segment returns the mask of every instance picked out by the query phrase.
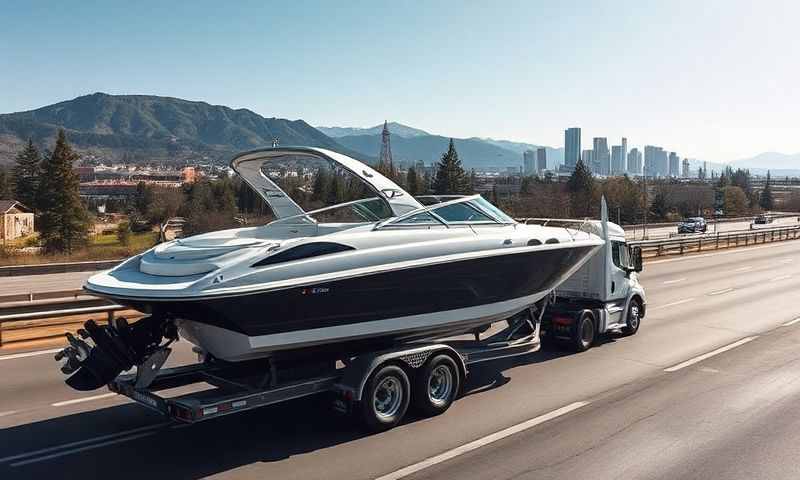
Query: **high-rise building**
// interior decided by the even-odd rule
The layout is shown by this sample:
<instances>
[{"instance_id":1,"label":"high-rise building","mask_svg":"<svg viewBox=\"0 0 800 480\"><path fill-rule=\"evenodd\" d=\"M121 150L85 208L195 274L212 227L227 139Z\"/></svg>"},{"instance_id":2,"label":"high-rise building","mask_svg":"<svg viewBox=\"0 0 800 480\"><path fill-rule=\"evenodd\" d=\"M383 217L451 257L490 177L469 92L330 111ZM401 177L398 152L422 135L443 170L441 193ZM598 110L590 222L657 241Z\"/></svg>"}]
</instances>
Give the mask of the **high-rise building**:
<instances>
[{"instance_id":1,"label":"high-rise building","mask_svg":"<svg viewBox=\"0 0 800 480\"><path fill-rule=\"evenodd\" d=\"M382 132L382 140L379 161L380 166L387 170L384 171L393 171L394 168L390 143L390 133L388 129L388 124L386 120Z\"/></svg>"},{"instance_id":2,"label":"high-rise building","mask_svg":"<svg viewBox=\"0 0 800 480\"><path fill-rule=\"evenodd\" d=\"M644 159L644 174L649 177L665 177L669 175L669 163L667 153L662 147L648 145L645 146Z\"/></svg>"},{"instance_id":3,"label":"high-rise building","mask_svg":"<svg viewBox=\"0 0 800 480\"><path fill-rule=\"evenodd\" d=\"M610 161L610 154L606 137L595 137L593 140L593 160L598 169L596 173L607 176L611 174Z\"/></svg>"},{"instance_id":4,"label":"high-rise building","mask_svg":"<svg viewBox=\"0 0 800 480\"><path fill-rule=\"evenodd\" d=\"M536 172L536 152L529 149L524 152L523 154L524 174L527 176L534 175Z\"/></svg>"},{"instance_id":5,"label":"high-rise building","mask_svg":"<svg viewBox=\"0 0 800 480\"><path fill-rule=\"evenodd\" d=\"M676 152L670 152L668 158L669 177L678 177L680 174L680 158Z\"/></svg>"},{"instance_id":6,"label":"high-rise building","mask_svg":"<svg viewBox=\"0 0 800 480\"><path fill-rule=\"evenodd\" d=\"M547 155L546 148L540 146L537 150L537 173L542 174L547 168Z\"/></svg>"},{"instance_id":7,"label":"high-rise building","mask_svg":"<svg viewBox=\"0 0 800 480\"><path fill-rule=\"evenodd\" d=\"M627 156L627 170L629 174L636 175L642 175L642 153L636 147L630 150Z\"/></svg>"},{"instance_id":8,"label":"high-rise building","mask_svg":"<svg viewBox=\"0 0 800 480\"><path fill-rule=\"evenodd\" d=\"M626 137L622 137L622 143L621 141L622 151L622 164L623 174L625 170L626 172L626 161L628 150L627 139Z\"/></svg>"},{"instance_id":9,"label":"high-rise building","mask_svg":"<svg viewBox=\"0 0 800 480\"><path fill-rule=\"evenodd\" d=\"M625 158L623 152L623 145L616 145L612 146L611 155L611 175L623 175L625 172Z\"/></svg>"},{"instance_id":10,"label":"high-rise building","mask_svg":"<svg viewBox=\"0 0 800 480\"><path fill-rule=\"evenodd\" d=\"M594 162L593 153L592 149L582 150L582 157L581 155L582 162L586 168L593 172L594 172Z\"/></svg>"},{"instance_id":11,"label":"high-rise building","mask_svg":"<svg viewBox=\"0 0 800 480\"><path fill-rule=\"evenodd\" d=\"M581 129L577 127L573 127L565 130L565 136L564 159L565 166L569 169L574 170L576 163L580 157L581 149Z\"/></svg>"},{"instance_id":12,"label":"high-rise building","mask_svg":"<svg viewBox=\"0 0 800 480\"><path fill-rule=\"evenodd\" d=\"M684 158L682 164L682 177L685 178L689 178L690 174L690 167L689 160L688 158Z\"/></svg>"}]
</instances>

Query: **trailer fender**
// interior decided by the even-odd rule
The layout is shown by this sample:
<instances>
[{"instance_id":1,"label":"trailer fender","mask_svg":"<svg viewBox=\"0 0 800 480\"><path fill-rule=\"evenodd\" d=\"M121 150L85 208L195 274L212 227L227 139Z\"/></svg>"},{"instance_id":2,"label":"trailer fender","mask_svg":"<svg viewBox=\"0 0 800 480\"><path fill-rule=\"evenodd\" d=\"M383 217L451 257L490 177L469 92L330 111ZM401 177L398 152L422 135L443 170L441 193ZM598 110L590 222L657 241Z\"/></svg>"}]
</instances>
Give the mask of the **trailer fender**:
<instances>
[{"instance_id":1,"label":"trailer fender","mask_svg":"<svg viewBox=\"0 0 800 480\"><path fill-rule=\"evenodd\" d=\"M444 353L450 355L458 365L462 379L462 384L467 372L466 365L462 356L451 346L444 344L431 344L418 347L378 352L357 357L351 364L346 367L344 375L334 388L341 393L350 401L360 401L368 379L379 367L387 363L396 362L411 372L421 367L433 354Z\"/></svg>"}]
</instances>

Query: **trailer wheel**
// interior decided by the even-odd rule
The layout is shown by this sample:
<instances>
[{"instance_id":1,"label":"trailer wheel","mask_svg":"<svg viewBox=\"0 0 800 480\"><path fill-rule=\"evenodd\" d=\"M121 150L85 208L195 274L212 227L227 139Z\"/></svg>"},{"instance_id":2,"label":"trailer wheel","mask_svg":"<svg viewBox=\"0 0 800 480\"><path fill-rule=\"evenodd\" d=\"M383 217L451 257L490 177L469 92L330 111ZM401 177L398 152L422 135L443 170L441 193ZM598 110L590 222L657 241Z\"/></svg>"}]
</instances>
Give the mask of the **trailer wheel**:
<instances>
[{"instance_id":1,"label":"trailer wheel","mask_svg":"<svg viewBox=\"0 0 800 480\"><path fill-rule=\"evenodd\" d=\"M376 371L371 377L367 383L360 403L362 418L366 427L371 431L378 432L387 430L399 424L403 418L409 406L411 389L407 373L397 365L385 365Z\"/></svg>"},{"instance_id":2,"label":"trailer wheel","mask_svg":"<svg viewBox=\"0 0 800 480\"><path fill-rule=\"evenodd\" d=\"M639 329L641 321L641 307L637 299L633 299L630 303L626 319L626 326L622 328L622 333L626 335L634 335Z\"/></svg>"},{"instance_id":3,"label":"trailer wheel","mask_svg":"<svg viewBox=\"0 0 800 480\"><path fill-rule=\"evenodd\" d=\"M450 407L457 396L460 388L460 371L454 360L449 355L441 354L430 359L416 377L413 392L414 407L422 414L426 416L434 416L443 413Z\"/></svg>"},{"instance_id":4,"label":"trailer wheel","mask_svg":"<svg viewBox=\"0 0 800 480\"><path fill-rule=\"evenodd\" d=\"M583 313L578 320L572 340L572 348L577 352L583 352L589 349L595 341L596 335L596 328L591 314L587 313Z\"/></svg>"}]
</instances>

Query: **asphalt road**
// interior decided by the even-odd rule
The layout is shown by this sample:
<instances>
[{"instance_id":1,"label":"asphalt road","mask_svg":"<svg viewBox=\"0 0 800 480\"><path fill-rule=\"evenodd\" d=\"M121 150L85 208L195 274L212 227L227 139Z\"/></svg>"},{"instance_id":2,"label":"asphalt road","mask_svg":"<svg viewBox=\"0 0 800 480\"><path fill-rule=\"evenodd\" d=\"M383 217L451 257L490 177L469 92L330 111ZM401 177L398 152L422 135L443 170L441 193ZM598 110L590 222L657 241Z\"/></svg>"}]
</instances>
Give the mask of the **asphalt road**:
<instances>
[{"instance_id":1,"label":"asphalt road","mask_svg":"<svg viewBox=\"0 0 800 480\"><path fill-rule=\"evenodd\" d=\"M34 293L80 289L88 278L96 272L69 272L67 273L61 273L34 275L0 277L0 284L2 287L0 295L22 294L34 292Z\"/></svg>"},{"instance_id":2,"label":"asphalt road","mask_svg":"<svg viewBox=\"0 0 800 480\"><path fill-rule=\"evenodd\" d=\"M466 395L441 417L410 420L392 431L367 436L345 419L331 413L324 397L304 399L186 427L167 426L157 415L101 390L82 394L67 389L50 355L0 359L0 478L86 477L145 478L269 478L282 479L457 478L798 478L800 436L796 435L800 421L793 408L799 401L800 322L782 327L800 316L797 291L800 286L800 241L647 262L642 279L648 290L648 313L637 336L607 339L585 354L566 354L549 347L535 354L475 367L468 380ZM730 350L678 369L671 367L733 343ZM187 361L190 357L187 345L181 343L174 361ZM395 473L412 465L404 478Z\"/></svg>"}]
</instances>

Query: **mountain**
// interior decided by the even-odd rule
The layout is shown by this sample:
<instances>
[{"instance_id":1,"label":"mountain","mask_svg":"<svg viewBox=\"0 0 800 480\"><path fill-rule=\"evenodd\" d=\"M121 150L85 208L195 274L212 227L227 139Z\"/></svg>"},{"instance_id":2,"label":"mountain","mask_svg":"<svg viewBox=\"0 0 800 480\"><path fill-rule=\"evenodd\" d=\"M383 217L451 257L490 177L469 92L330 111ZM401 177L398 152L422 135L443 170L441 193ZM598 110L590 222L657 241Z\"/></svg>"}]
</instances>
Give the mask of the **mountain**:
<instances>
[{"instance_id":1,"label":"mountain","mask_svg":"<svg viewBox=\"0 0 800 480\"><path fill-rule=\"evenodd\" d=\"M531 144L485 138L472 137L464 139L454 139L459 156L466 168L496 168L519 167L523 165L523 151L530 149L536 150L539 146ZM388 127L390 132L393 157L396 161L414 162L420 160L429 165L439 161L442 155L447 149L450 137L430 134L422 130L390 121ZM344 127L316 127L326 134L335 138L338 143L371 158L379 156L383 124L368 129ZM548 168L554 168L563 161L563 149L547 148Z\"/></svg>"},{"instance_id":2,"label":"mountain","mask_svg":"<svg viewBox=\"0 0 800 480\"><path fill-rule=\"evenodd\" d=\"M785 154L777 152L765 152L752 157L731 162L731 166L735 168L748 168L753 174L765 174L768 169L772 174L777 176L790 175L800 175L800 153L790 154Z\"/></svg>"},{"instance_id":3,"label":"mountain","mask_svg":"<svg viewBox=\"0 0 800 480\"><path fill-rule=\"evenodd\" d=\"M472 168L488 167L493 166L505 168L510 166L517 167L522 165L522 156L513 151L507 150L477 139L454 139L455 145L461 160L465 167ZM429 165L439 161L443 153L447 151L450 138L436 135L419 136L410 138L392 135L391 140L393 159L397 162L405 161L414 162L420 160ZM366 156L375 157L379 156L381 144L381 134L372 135L356 135L340 137L335 139L341 144Z\"/></svg>"},{"instance_id":4,"label":"mountain","mask_svg":"<svg viewBox=\"0 0 800 480\"><path fill-rule=\"evenodd\" d=\"M328 136L334 138L338 138L346 136L365 135L370 135L381 134L383 129L383 124L369 128L347 127L328 127L318 126L316 128ZM388 122L388 128L392 135L408 138L431 135L425 131L394 122Z\"/></svg>"},{"instance_id":5,"label":"mountain","mask_svg":"<svg viewBox=\"0 0 800 480\"><path fill-rule=\"evenodd\" d=\"M112 95L96 93L29 111L0 115L0 163L10 163L18 147L30 137L37 143L46 147L51 145L58 128L64 128L71 143L86 156L95 156L108 160L126 159L130 161L167 162L198 161L198 157L226 161L237 152L271 145L275 137L283 145L300 145L324 147L351 155L355 154L302 120L293 120L263 117L247 109L238 109L175 98L140 95Z\"/></svg>"}]
</instances>

